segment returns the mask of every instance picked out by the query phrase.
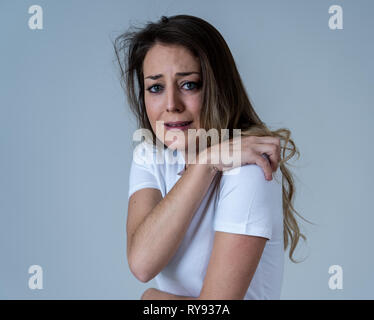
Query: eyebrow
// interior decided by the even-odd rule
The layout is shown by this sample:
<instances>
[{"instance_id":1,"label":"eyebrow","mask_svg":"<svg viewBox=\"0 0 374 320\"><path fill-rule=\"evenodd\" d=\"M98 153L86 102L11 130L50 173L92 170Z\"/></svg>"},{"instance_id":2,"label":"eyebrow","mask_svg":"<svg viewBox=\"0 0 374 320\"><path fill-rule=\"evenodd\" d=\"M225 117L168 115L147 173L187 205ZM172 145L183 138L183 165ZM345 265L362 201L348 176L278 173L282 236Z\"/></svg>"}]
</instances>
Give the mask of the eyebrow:
<instances>
[{"instance_id":1,"label":"eyebrow","mask_svg":"<svg viewBox=\"0 0 374 320\"><path fill-rule=\"evenodd\" d=\"M179 72L174 75L179 76L187 76L191 74L200 74L200 72L196 72L192 71L194 72ZM153 80L156 80L164 76L162 74L158 74L156 75L151 75L144 78L145 79L149 78Z\"/></svg>"}]
</instances>

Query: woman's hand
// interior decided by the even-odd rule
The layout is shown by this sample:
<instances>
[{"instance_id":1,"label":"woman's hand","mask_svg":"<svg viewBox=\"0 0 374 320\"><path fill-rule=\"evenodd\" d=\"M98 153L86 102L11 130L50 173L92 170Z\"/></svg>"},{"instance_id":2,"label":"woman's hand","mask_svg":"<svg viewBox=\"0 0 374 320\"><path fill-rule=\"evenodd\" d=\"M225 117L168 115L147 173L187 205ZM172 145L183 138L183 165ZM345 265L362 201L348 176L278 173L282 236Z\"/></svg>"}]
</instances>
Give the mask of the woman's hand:
<instances>
[{"instance_id":1,"label":"woman's hand","mask_svg":"<svg viewBox=\"0 0 374 320\"><path fill-rule=\"evenodd\" d=\"M272 180L272 172L276 171L278 167L280 159L280 140L278 137L266 136L241 136L229 139L205 149L199 153L197 162L207 164L217 171L225 171L249 164L256 164L262 168L267 180Z\"/></svg>"}]
</instances>

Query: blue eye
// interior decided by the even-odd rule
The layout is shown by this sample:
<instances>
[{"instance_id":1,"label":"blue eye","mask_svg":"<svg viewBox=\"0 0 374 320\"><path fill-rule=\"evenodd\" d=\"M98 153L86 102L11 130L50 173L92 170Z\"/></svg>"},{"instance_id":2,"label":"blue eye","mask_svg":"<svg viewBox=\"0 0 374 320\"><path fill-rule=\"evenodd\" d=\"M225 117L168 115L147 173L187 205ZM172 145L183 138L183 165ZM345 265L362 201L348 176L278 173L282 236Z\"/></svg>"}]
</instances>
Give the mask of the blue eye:
<instances>
[{"instance_id":1,"label":"blue eye","mask_svg":"<svg viewBox=\"0 0 374 320\"><path fill-rule=\"evenodd\" d=\"M150 90L155 87L160 87L160 85L156 84L146 89L148 90L148 91L152 93L158 93L158 91L155 91L157 92Z\"/></svg>"},{"instance_id":2,"label":"blue eye","mask_svg":"<svg viewBox=\"0 0 374 320\"><path fill-rule=\"evenodd\" d=\"M200 82L190 82L192 81L184 83L182 87L186 87L184 86L188 85L186 90L189 91L195 90L200 88L201 84ZM146 90L152 93L158 93L162 90L161 89L157 90L156 88L163 87L159 84L156 84L151 86ZM192 84L192 89L191 87ZM153 90L154 89L156 90Z\"/></svg>"},{"instance_id":3,"label":"blue eye","mask_svg":"<svg viewBox=\"0 0 374 320\"><path fill-rule=\"evenodd\" d=\"M182 86L188 85L186 84L190 85L191 84L195 86L196 89L198 86L199 85L195 82L187 82ZM191 89L187 89L189 90L193 90L195 88L189 88Z\"/></svg>"}]
</instances>

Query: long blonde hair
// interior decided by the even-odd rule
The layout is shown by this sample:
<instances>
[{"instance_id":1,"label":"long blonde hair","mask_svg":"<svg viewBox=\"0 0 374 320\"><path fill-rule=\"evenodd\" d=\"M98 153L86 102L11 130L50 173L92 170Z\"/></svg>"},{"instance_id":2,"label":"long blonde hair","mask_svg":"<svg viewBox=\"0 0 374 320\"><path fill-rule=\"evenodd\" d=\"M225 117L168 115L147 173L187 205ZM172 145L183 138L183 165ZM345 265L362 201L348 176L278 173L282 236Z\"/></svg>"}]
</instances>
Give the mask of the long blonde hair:
<instances>
[{"instance_id":1,"label":"long blonde hair","mask_svg":"<svg viewBox=\"0 0 374 320\"><path fill-rule=\"evenodd\" d=\"M234 129L241 129L242 135L270 136L279 137L281 141L281 154L280 169L282 173L284 240L284 251L290 245L289 257L294 263L293 254L300 238L307 239L300 231L295 215L301 216L297 213L292 204L295 191L295 186L291 172L286 166L288 160L292 158L295 153L300 154L290 136L290 131L284 128L272 131L261 121L252 106L245 89L230 50L227 44L221 35L211 24L200 18L188 15L177 15L169 17L164 16L157 22L148 22L145 27L135 27L117 37L113 43L118 64L120 68L121 84L126 93L130 108L135 115L140 128L148 129L152 132L154 144L157 139L148 120L144 100L144 88L143 61L149 49L157 43L183 46L199 59L202 73L202 94L203 98L200 119L200 127L206 130L213 128L217 129L220 135L222 129L229 129L230 137ZM218 189L222 174L220 172L214 182L214 192Z\"/></svg>"}]
</instances>

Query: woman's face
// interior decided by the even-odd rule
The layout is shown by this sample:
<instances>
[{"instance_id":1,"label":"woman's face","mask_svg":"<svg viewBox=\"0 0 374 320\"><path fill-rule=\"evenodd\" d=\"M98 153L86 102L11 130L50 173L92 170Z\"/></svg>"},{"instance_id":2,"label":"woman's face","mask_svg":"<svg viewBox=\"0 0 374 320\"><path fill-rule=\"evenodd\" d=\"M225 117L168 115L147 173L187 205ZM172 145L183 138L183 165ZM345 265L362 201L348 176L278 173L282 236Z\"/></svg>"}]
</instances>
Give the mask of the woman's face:
<instances>
[{"instance_id":1,"label":"woman's face","mask_svg":"<svg viewBox=\"0 0 374 320\"><path fill-rule=\"evenodd\" d=\"M171 149L187 150L188 144L188 129L200 129L200 123L199 118L201 107L202 98L201 81L201 72L199 59L192 55L190 51L183 46L173 45L155 44L147 53L143 62L144 86L144 99L148 118L156 137L169 147L172 143ZM180 127L169 127L168 122L191 122L189 125ZM174 135L178 136L168 141L166 140Z\"/></svg>"}]
</instances>

